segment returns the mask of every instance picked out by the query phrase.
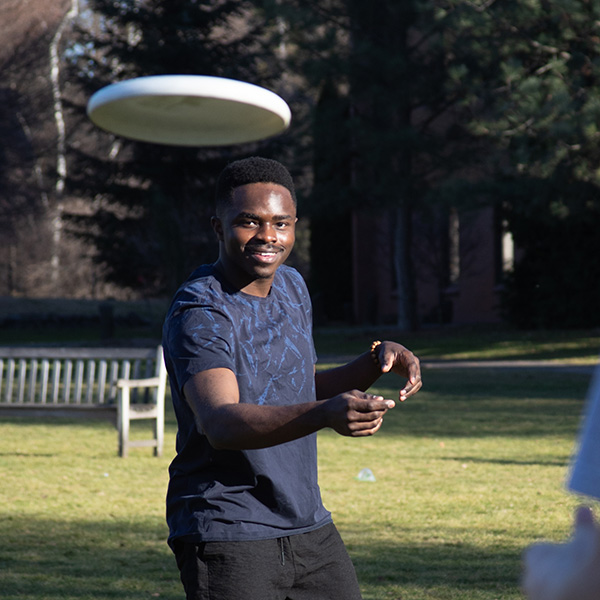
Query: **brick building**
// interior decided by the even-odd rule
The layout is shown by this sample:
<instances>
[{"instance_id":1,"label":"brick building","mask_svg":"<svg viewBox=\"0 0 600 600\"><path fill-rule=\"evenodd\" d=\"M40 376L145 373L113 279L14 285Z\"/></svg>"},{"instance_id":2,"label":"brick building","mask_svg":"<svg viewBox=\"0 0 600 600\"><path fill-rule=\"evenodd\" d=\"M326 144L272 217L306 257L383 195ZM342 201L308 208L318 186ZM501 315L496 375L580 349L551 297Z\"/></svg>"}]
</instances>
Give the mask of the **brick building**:
<instances>
[{"instance_id":1,"label":"brick building","mask_svg":"<svg viewBox=\"0 0 600 600\"><path fill-rule=\"evenodd\" d=\"M510 237L504 233L493 208L485 208L467 215L449 214L442 220L442 231L433 232L415 220L413 235L413 255L417 293L417 311L420 324L437 323L464 324L501 322L500 297L504 272L512 265L513 250ZM353 266L353 295L352 318L357 323L393 324L397 318L397 290L394 268L394 241L393 213L384 211L376 214L354 213L352 222Z\"/></svg>"}]
</instances>

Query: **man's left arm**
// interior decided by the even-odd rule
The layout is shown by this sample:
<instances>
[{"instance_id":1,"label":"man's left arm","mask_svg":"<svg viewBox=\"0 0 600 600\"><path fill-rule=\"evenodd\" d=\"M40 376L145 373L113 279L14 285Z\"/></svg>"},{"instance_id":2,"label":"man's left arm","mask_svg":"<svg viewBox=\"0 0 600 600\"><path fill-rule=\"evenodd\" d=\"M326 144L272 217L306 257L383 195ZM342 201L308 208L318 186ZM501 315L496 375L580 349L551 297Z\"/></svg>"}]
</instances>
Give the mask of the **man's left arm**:
<instances>
[{"instance_id":1,"label":"man's left arm","mask_svg":"<svg viewBox=\"0 0 600 600\"><path fill-rule=\"evenodd\" d=\"M422 386L420 363L418 358L409 350L400 344L391 341L373 342L371 350L364 353L345 365L324 371L317 371L315 375L316 391L318 400L329 398L352 389L357 389L365 391L378 380L381 375L391 372L407 379L406 385L399 391L399 401L403 401L417 392Z\"/></svg>"}]
</instances>

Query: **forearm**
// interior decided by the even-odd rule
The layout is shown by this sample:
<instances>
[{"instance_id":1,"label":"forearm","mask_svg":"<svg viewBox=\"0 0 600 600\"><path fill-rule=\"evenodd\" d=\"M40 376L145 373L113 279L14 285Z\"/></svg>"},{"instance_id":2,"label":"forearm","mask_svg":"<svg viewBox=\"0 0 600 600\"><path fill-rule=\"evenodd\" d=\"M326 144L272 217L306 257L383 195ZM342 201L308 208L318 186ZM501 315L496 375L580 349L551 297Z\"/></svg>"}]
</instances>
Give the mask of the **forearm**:
<instances>
[{"instance_id":1,"label":"forearm","mask_svg":"<svg viewBox=\"0 0 600 600\"><path fill-rule=\"evenodd\" d=\"M324 371L317 371L315 375L316 394L318 400L323 400L352 389L356 389L365 391L375 383L381 374L381 369L375 362L369 351L365 352L349 363L342 366Z\"/></svg>"},{"instance_id":2,"label":"forearm","mask_svg":"<svg viewBox=\"0 0 600 600\"><path fill-rule=\"evenodd\" d=\"M265 448L294 440L310 434L328 426L327 413L322 402L312 402L289 406L264 406L249 404L225 404L215 408L207 421L210 425L205 433L213 448L236 450Z\"/></svg>"},{"instance_id":3,"label":"forearm","mask_svg":"<svg viewBox=\"0 0 600 600\"><path fill-rule=\"evenodd\" d=\"M188 380L184 386L185 397L193 411L199 431L203 433L214 448L235 450L264 448L288 442L313 433L328 426L343 435L354 436L372 435L380 428L384 413L394 405L393 401L387 401L380 397L364 393L355 389L339 394L334 394L326 400L279 406L239 402L239 393L236 377L229 369L218 368L197 373ZM365 364L356 364L355 371L365 368ZM326 389L334 390L330 384Z\"/></svg>"}]
</instances>

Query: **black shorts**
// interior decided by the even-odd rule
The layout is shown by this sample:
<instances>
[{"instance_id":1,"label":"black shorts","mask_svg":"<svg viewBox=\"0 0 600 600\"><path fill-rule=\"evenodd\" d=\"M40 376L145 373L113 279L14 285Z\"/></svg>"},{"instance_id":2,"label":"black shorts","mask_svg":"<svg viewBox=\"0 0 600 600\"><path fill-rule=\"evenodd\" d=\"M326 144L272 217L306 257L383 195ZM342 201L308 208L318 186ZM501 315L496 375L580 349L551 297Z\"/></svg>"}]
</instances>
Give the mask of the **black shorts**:
<instances>
[{"instance_id":1,"label":"black shorts","mask_svg":"<svg viewBox=\"0 0 600 600\"><path fill-rule=\"evenodd\" d=\"M175 541L173 546L187 600L362 600L354 568L337 530L332 523L311 532L270 540L239 542L206 542L197 544Z\"/></svg>"}]
</instances>

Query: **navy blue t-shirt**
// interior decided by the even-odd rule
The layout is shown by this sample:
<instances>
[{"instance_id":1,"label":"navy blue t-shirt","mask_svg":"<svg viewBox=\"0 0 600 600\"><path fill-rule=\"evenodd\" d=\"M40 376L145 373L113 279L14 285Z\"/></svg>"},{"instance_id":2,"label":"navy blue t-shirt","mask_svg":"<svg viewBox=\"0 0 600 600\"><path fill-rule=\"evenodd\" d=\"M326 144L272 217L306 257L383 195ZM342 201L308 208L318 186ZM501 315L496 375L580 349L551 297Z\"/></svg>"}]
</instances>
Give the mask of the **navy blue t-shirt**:
<instances>
[{"instance_id":1,"label":"navy blue t-shirt","mask_svg":"<svg viewBox=\"0 0 600 600\"><path fill-rule=\"evenodd\" d=\"M262 298L231 289L210 264L196 270L176 294L166 319L163 331L163 343L178 425L177 454L170 467L170 479L167 497L167 519L171 541L177 538L192 541L236 541L275 538L313 530L329 522L332 518L322 503L317 478L316 434L269 448L239 451L213 449L197 425L191 409L183 396L183 386L193 374L213 368L228 368L236 375L241 402L263 405L284 405L315 401L314 370L316 356L312 339L312 316L310 299L304 281L298 272L287 266L278 267L269 296Z\"/></svg>"}]
</instances>

